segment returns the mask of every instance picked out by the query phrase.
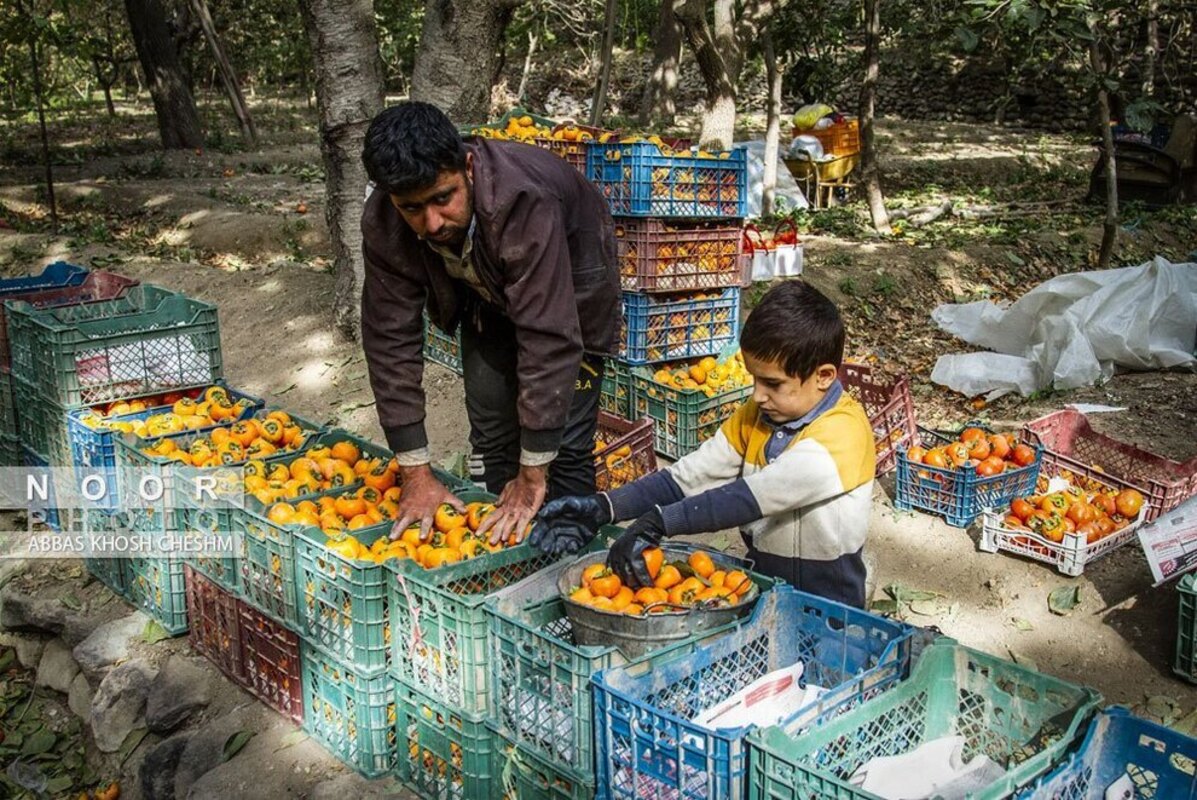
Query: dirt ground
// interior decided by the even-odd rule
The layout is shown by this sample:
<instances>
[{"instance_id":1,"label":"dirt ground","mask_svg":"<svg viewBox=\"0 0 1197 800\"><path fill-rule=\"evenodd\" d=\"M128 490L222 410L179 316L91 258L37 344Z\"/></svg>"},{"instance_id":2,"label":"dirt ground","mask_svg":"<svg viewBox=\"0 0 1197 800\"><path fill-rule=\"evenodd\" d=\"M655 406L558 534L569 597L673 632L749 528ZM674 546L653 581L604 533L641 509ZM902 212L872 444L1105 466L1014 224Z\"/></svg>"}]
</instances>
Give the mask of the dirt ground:
<instances>
[{"instance_id":1,"label":"dirt ground","mask_svg":"<svg viewBox=\"0 0 1197 800\"><path fill-rule=\"evenodd\" d=\"M109 268L220 304L226 377L232 384L307 416L382 440L360 347L336 336L327 302L332 295L317 148L302 122L257 151L154 154L144 147L149 135L117 142L101 153L87 152L57 172L68 232L55 236L47 231L34 168L14 168L0 182L0 262L6 275L22 274L57 258ZM956 299L1011 298L1057 272L1082 269L1093 246L1093 213L1078 202L1032 214L1059 223L1022 230L1018 223L956 222L883 241L862 236L850 208L813 216L807 230L806 277L840 302L849 318L852 354L911 375L921 423L951 425L977 416L1004 430L1073 401L1127 405L1127 412L1099 417L1095 426L1179 460L1197 456L1197 374L1153 373L1117 376L1106 386L1023 399L1010 396L985 407L929 384L935 355L965 348L933 327L927 315L936 304ZM1143 555L1133 544L1092 565L1081 578L1070 579L1039 563L977 551L977 533L948 527L936 518L892 509L892 486L884 482L875 502L870 541L877 597L892 583L942 596L903 614L912 623L934 625L967 645L1035 664L1040 670L1096 687L1110 702L1190 713L1197 707L1197 688L1174 677L1170 669L1176 637L1177 595L1174 584L1154 588ZM1062 185L1081 195L1090 151L1075 139L964 125L925 125L887 120L882 142L895 205L919 205L947 195L972 204L1044 197ZM431 445L441 459L468 449L460 379L432 365L425 372ZM1155 252L1179 262L1197 247L1193 212L1177 211L1127 228L1119 263L1137 263ZM1066 618L1048 611L1047 594L1060 585L1079 585L1082 605ZM735 538L718 533L707 541L733 547ZM996 195L984 188L1004 175Z\"/></svg>"}]
</instances>

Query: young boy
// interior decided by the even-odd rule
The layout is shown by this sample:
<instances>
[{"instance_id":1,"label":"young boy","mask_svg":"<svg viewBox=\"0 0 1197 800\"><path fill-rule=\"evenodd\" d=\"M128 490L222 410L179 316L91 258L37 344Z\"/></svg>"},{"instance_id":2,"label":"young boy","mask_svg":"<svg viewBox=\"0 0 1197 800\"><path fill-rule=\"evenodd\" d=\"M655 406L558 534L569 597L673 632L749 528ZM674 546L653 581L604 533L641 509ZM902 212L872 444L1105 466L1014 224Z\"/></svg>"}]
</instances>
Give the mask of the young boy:
<instances>
[{"instance_id":1,"label":"young boy","mask_svg":"<svg viewBox=\"0 0 1197 800\"><path fill-rule=\"evenodd\" d=\"M626 584L637 586L651 583L642 553L665 537L739 527L757 569L799 589L856 607L864 607L866 570L862 555L870 515L875 463L874 437L862 405L845 393L837 377L846 338L840 313L829 299L803 281L789 281L770 290L748 318L740 337L743 362L756 381L753 395L706 443L668 468L607 493L554 500L542 508L530 540L546 551L569 552L589 541L605 523L635 519L611 548L608 563Z\"/></svg>"}]
</instances>

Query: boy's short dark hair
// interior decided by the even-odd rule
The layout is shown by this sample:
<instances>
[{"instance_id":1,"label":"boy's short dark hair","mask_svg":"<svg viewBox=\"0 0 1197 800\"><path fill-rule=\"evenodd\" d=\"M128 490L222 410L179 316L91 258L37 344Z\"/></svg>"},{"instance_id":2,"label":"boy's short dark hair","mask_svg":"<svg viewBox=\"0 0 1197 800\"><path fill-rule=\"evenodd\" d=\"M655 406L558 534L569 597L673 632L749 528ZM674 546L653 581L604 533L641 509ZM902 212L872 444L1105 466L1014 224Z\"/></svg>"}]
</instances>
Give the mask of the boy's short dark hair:
<instances>
[{"instance_id":1,"label":"boy's short dark hair","mask_svg":"<svg viewBox=\"0 0 1197 800\"><path fill-rule=\"evenodd\" d=\"M758 359L779 362L787 375L806 381L821 364L832 364L838 368L842 362L845 339L843 320L835 304L827 297L804 281L791 280L770 289L752 311L742 329L740 343L742 350Z\"/></svg>"},{"instance_id":2,"label":"boy's short dark hair","mask_svg":"<svg viewBox=\"0 0 1197 800\"><path fill-rule=\"evenodd\" d=\"M390 194L399 194L428 187L434 184L440 171L465 169L466 154L460 135L447 116L433 105L417 101L408 101L387 108L373 118L366 133L362 159L368 175L378 188Z\"/></svg>"}]
</instances>

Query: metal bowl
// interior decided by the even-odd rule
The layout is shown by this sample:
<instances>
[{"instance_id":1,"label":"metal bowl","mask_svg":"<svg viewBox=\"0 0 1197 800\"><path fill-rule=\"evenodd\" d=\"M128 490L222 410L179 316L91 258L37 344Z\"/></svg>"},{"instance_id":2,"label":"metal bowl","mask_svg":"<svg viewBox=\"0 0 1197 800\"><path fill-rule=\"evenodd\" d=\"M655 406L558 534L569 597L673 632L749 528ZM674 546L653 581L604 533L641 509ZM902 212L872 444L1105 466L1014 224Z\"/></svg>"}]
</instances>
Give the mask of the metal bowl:
<instances>
[{"instance_id":1,"label":"metal bowl","mask_svg":"<svg viewBox=\"0 0 1197 800\"><path fill-rule=\"evenodd\" d=\"M581 584L581 574L586 567L597 562L605 562L609 551L602 550L583 556L562 570L558 578L557 584L577 644L587 646L616 646L628 659L635 659L666 646L689 638L699 633L721 627L749 614L760 595L760 588L755 583L746 595L734 606L723 608L694 607L638 616L633 616L597 609L577 603L569 598L570 589ZM720 568L746 570L751 566L741 559L714 551L706 551ZM685 560L698 548L675 545L665 545L665 561Z\"/></svg>"}]
</instances>

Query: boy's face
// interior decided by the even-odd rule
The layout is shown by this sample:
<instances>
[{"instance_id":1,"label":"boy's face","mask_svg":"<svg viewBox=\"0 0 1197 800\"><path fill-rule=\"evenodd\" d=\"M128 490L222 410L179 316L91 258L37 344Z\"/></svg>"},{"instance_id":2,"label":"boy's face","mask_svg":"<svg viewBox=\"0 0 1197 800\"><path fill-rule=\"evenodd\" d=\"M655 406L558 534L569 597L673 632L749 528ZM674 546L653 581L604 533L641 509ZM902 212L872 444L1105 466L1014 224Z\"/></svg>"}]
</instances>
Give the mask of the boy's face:
<instances>
[{"instance_id":1,"label":"boy's face","mask_svg":"<svg viewBox=\"0 0 1197 800\"><path fill-rule=\"evenodd\" d=\"M401 194L391 194L389 199L402 217L419 237L440 245L456 247L463 243L473 214L472 181L472 153L466 153L466 170L445 170L440 172L435 183L431 186Z\"/></svg>"},{"instance_id":2,"label":"boy's face","mask_svg":"<svg viewBox=\"0 0 1197 800\"><path fill-rule=\"evenodd\" d=\"M743 358L746 369L755 377L753 397L763 414L776 423L783 423L800 418L815 408L838 376L838 369L832 364L821 364L805 381L787 374L780 362L759 359L744 351Z\"/></svg>"}]
</instances>

